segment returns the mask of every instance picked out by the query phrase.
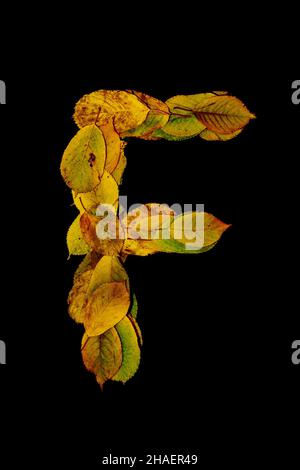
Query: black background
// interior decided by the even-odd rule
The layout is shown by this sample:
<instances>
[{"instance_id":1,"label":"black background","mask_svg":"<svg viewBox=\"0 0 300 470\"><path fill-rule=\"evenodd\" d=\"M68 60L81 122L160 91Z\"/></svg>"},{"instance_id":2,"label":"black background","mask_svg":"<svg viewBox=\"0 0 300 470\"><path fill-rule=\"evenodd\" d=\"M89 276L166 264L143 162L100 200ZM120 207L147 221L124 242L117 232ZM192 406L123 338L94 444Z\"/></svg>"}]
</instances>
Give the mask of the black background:
<instances>
[{"instance_id":1,"label":"black background","mask_svg":"<svg viewBox=\"0 0 300 470\"><path fill-rule=\"evenodd\" d=\"M297 434L300 367L291 364L291 344L299 335L299 313L294 304L297 297L296 273L298 252L297 163L300 107L291 104L291 83L296 77L281 79L278 75L235 73L230 77L191 70L183 76L139 69L111 72L100 68L79 77L72 68L60 73L48 70L11 77L0 76L7 84L7 105L0 108L4 190L2 195L3 225L3 299L0 336L7 344L7 366L1 366L1 453L8 456L11 466L16 460L34 462L41 451L45 462L72 464L82 462L91 469L106 454L142 456L147 453L198 453L204 468L215 468L216 464L230 463L238 468L246 462L292 461L297 454ZM92 375L83 368L80 352L82 329L68 317L66 299L79 258L68 260L64 234L76 215L70 194L59 173L60 160L65 147L76 132L72 117L74 104L82 95L102 88L139 90L163 100L174 95L225 89L240 98L257 117L238 138L226 143L205 142L197 138L182 142L147 142L132 138L126 148L127 164L120 193L128 196L129 202L204 203L206 210L232 226L213 250L202 255L186 256L161 254L147 257L130 257L125 264L140 305L138 319L144 338L141 366L136 376L125 385L107 383L102 394Z\"/></svg>"}]
</instances>

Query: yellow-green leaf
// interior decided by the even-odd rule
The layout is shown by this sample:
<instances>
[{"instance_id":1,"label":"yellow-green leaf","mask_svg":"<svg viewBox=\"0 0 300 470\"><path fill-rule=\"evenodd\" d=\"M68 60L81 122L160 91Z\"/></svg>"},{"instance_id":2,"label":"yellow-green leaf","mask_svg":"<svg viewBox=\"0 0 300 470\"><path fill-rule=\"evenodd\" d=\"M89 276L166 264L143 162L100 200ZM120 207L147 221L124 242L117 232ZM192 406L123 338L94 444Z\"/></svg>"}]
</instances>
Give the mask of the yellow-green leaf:
<instances>
[{"instance_id":1,"label":"yellow-green leaf","mask_svg":"<svg viewBox=\"0 0 300 470\"><path fill-rule=\"evenodd\" d=\"M150 110L144 122L139 126L133 129L131 129L122 134L122 137L137 137L141 138L145 140L151 140L155 139L152 135L154 131L158 130L166 125L169 119L169 109L167 105L163 102L157 99L143 93L134 91L131 91L139 100L147 106Z\"/></svg>"},{"instance_id":2,"label":"yellow-green leaf","mask_svg":"<svg viewBox=\"0 0 300 470\"><path fill-rule=\"evenodd\" d=\"M200 122L192 112L178 111L171 114L167 123L163 128L158 130L153 133L153 137L163 137L169 140L183 140L194 137L200 134L200 132L204 130L205 126Z\"/></svg>"},{"instance_id":3,"label":"yellow-green leaf","mask_svg":"<svg viewBox=\"0 0 300 470\"><path fill-rule=\"evenodd\" d=\"M125 281L121 282L113 282L100 285L89 297L86 309L86 314L84 324L88 336L96 336L102 334L117 323L127 314L130 304L130 296Z\"/></svg>"},{"instance_id":4,"label":"yellow-green leaf","mask_svg":"<svg viewBox=\"0 0 300 470\"><path fill-rule=\"evenodd\" d=\"M80 130L68 145L63 155L61 165L61 173L67 185L77 193L81 193L92 191L100 182L104 169L106 154L105 142L101 130L94 125L90 125Z\"/></svg>"},{"instance_id":5,"label":"yellow-green leaf","mask_svg":"<svg viewBox=\"0 0 300 470\"><path fill-rule=\"evenodd\" d=\"M90 250L89 245L85 241L82 234L80 227L80 215L78 215L71 225L67 233L67 244L69 255L83 255L87 254Z\"/></svg>"},{"instance_id":6,"label":"yellow-green leaf","mask_svg":"<svg viewBox=\"0 0 300 470\"><path fill-rule=\"evenodd\" d=\"M114 178L105 170L101 179L101 182L97 185L93 191L85 193L80 193L76 194L73 190L72 193L74 202L81 214L86 211L95 214L97 207L101 204L106 204L113 205L117 210L119 193L118 186Z\"/></svg>"},{"instance_id":7,"label":"yellow-green leaf","mask_svg":"<svg viewBox=\"0 0 300 470\"><path fill-rule=\"evenodd\" d=\"M78 102L75 107L74 119L77 125L81 128L88 125L95 124L100 127L107 124L113 117L113 123L116 130L119 134L126 131L137 127L145 120L149 111L148 107L132 94L125 91L113 90L100 90L83 96Z\"/></svg>"},{"instance_id":8,"label":"yellow-green leaf","mask_svg":"<svg viewBox=\"0 0 300 470\"><path fill-rule=\"evenodd\" d=\"M122 365L122 348L120 338L115 328L110 329L100 336L90 337L85 333L82 340L82 345L81 349L83 361L87 370L95 374L97 381L102 388L104 383L115 375Z\"/></svg>"},{"instance_id":9,"label":"yellow-green leaf","mask_svg":"<svg viewBox=\"0 0 300 470\"><path fill-rule=\"evenodd\" d=\"M137 299L135 293L133 293L132 299L132 303L130 311L130 315L135 319L136 319L138 311L138 304Z\"/></svg>"},{"instance_id":10,"label":"yellow-green leaf","mask_svg":"<svg viewBox=\"0 0 300 470\"><path fill-rule=\"evenodd\" d=\"M223 135L230 135L244 128L251 119L255 117L240 100L233 96L228 95L224 92L220 93L207 93L192 95L178 95L166 101L172 113L190 115L195 117L203 128L213 132ZM166 125L164 131L169 132Z\"/></svg>"},{"instance_id":11,"label":"yellow-green leaf","mask_svg":"<svg viewBox=\"0 0 300 470\"><path fill-rule=\"evenodd\" d=\"M158 252L195 254L204 252L214 247L223 233L229 226L210 214L206 213L202 214L203 219L198 219L195 213L184 213L186 214L176 216L172 221L169 227L164 227L160 235L160 239L142 240L144 239L126 239L124 244L123 251L124 254L132 254L144 256ZM182 227L181 234L179 228ZM198 229L196 223L199 225Z\"/></svg>"},{"instance_id":12,"label":"yellow-green leaf","mask_svg":"<svg viewBox=\"0 0 300 470\"><path fill-rule=\"evenodd\" d=\"M136 372L139 366L140 360L140 349L136 332L130 319L126 316L117 324L116 324L115 328L119 336L121 342L122 352L122 364L120 368L116 374L111 378L115 381L120 381L123 383L127 382Z\"/></svg>"}]
</instances>

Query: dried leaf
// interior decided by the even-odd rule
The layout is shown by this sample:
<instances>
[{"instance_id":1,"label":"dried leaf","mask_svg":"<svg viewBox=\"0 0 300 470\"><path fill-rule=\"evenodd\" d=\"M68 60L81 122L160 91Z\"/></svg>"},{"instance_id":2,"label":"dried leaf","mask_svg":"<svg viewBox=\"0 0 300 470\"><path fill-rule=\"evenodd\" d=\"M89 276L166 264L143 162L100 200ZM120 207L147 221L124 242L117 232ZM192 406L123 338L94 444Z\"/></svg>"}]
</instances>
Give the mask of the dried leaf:
<instances>
[{"instance_id":1,"label":"dried leaf","mask_svg":"<svg viewBox=\"0 0 300 470\"><path fill-rule=\"evenodd\" d=\"M119 134L128 130L138 127L146 118L149 111L148 107L132 94L125 91L120 91L100 90L84 96L78 101L75 107L74 119L79 128L94 124L100 127L107 124L113 117L113 123L116 130Z\"/></svg>"},{"instance_id":2,"label":"dried leaf","mask_svg":"<svg viewBox=\"0 0 300 470\"><path fill-rule=\"evenodd\" d=\"M111 328L100 336L90 337L85 333L82 340L82 345L81 349L83 361L87 369L96 375L97 381L102 388L104 383L115 375L122 365L122 348L119 336L115 328Z\"/></svg>"},{"instance_id":3,"label":"dried leaf","mask_svg":"<svg viewBox=\"0 0 300 470\"><path fill-rule=\"evenodd\" d=\"M80 220L80 226L83 237L87 244L95 251L100 254L112 256L118 256L121 252L123 247L124 241L121 237L121 232L122 228L119 226L118 219L115 218L115 225L109 228L113 231L107 232L108 238L106 239L102 239L98 238L97 233L97 224L100 222L101 218L87 213L82 213Z\"/></svg>"},{"instance_id":4,"label":"dried leaf","mask_svg":"<svg viewBox=\"0 0 300 470\"><path fill-rule=\"evenodd\" d=\"M77 193L82 193L91 191L98 185L103 173L105 164L106 152L105 142L101 130L92 125L81 129L71 141L67 147L63 155L61 165L61 173L67 185Z\"/></svg>"},{"instance_id":5,"label":"dried leaf","mask_svg":"<svg viewBox=\"0 0 300 470\"><path fill-rule=\"evenodd\" d=\"M74 283L68 297L69 313L72 318L78 323L83 323L85 316L85 307L87 303L88 299L88 291L91 280L95 269L101 257L94 252L89 252L85 257L78 267L74 275Z\"/></svg>"},{"instance_id":6,"label":"dried leaf","mask_svg":"<svg viewBox=\"0 0 300 470\"><path fill-rule=\"evenodd\" d=\"M122 364L120 368L116 374L111 379L115 381L120 381L123 383L127 382L136 372L139 366L140 360L140 349L136 332L130 319L126 316L117 324L116 324L115 328L119 336L121 342L122 352Z\"/></svg>"},{"instance_id":7,"label":"dried leaf","mask_svg":"<svg viewBox=\"0 0 300 470\"><path fill-rule=\"evenodd\" d=\"M139 100L147 106L150 110L144 122L139 126L133 129L128 130L121 135L121 137L137 137L141 138L145 140L153 140L156 138L152 136L153 132L165 126L169 119L169 109L167 105L163 102L157 99L143 93L134 91L131 91Z\"/></svg>"},{"instance_id":8,"label":"dried leaf","mask_svg":"<svg viewBox=\"0 0 300 470\"><path fill-rule=\"evenodd\" d=\"M67 233L67 244L69 255L86 255L90 251L90 247L85 241L82 234L80 227L80 215L78 215L71 225Z\"/></svg>"},{"instance_id":9,"label":"dried leaf","mask_svg":"<svg viewBox=\"0 0 300 470\"><path fill-rule=\"evenodd\" d=\"M86 308L86 314L84 322L85 328L88 336L98 336L114 326L127 314L130 304L130 296L125 281L122 282L113 282L100 285L92 294L89 298Z\"/></svg>"}]
</instances>

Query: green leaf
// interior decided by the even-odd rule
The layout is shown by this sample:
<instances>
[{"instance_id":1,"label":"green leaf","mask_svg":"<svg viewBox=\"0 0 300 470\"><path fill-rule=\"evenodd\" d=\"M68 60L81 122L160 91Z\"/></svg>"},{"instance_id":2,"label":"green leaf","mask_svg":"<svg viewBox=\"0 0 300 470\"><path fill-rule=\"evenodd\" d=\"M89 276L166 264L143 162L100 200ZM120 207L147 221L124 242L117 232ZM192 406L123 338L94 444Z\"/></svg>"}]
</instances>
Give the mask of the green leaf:
<instances>
[{"instance_id":1,"label":"green leaf","mask_svg":"<svg viewBox=\"0 0 300 470\"><path fill-rule=\"evenodd\" d=\"M115 327L120 339L122 348L122 364L120 368L116 374L111 378L115 381L120 381L124 383L128 381L135 374L138 369L140 361L140 349L136 332L130 319L126 315Z\"/></svg>"},{"instance_id":2,"label":"green leaf","mask_svg":"<svg viewBox=\"0 0 300 470\"><path fill-rule=\"evenodd\" d=\"M138 304L137 299L135 293L133 293L132 299L132 303L130 313L131 316L135 319L137 318L138 310Z\"/></svg>"}]
</instances>

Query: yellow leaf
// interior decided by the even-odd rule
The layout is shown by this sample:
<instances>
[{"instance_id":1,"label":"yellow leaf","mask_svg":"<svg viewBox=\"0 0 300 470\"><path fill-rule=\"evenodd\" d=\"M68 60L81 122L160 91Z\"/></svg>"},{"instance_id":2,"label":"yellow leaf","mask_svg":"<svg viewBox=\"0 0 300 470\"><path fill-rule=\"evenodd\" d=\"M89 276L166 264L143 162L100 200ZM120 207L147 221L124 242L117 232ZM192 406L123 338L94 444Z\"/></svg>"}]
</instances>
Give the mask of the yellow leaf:
<instances>
[{"instance_id":1,"label":"yellow leaf","mask_svg":"<svg viewBox=\"0 0 300 470\"><path fill-rule=\"evenodd\" d=\"M95 188L93 191L85 193L76 193L72 190L73 199L76 206L81 213L86 211L95 214L97 207L101 204L106 204L113 205L117 210L119 193L118 186L114 178L106 171L104 171L101 181Z\"/></svg>"},{"instance_id":2,"label":"yellow leaf","mask_svg":"<svg viewBox=\"0 0 300 470\"><path fill-rule=\"evenodd\" d=\"M145 205L140 205L128 212L125 217L121 217L120 221L128 238L134 238L149 239L150 237L164 228L168 227L176 214L167 204L150 203Z\"/></svg>"},{"instance_id":3,"label":"yellow leaf","mask_svg":"<svg viewBox=\"0 0 300 470\"><path fill-rule=\"evenodd\" d=\"M100 127L107 124L113 117L113 123L116 130L119 134L127 130L135 128L141 124L146 119L149 109L134 95L125 91L100 90L84 96L78 101L75 107L74 119L79 128L94 124Z\"/></svg>"},{"instance_id":4,"label":"yellow leaf","mask_svg":"<svg viewBox=\"0 0 300 470\"><path fill-rule=\"evenodd\" d=\"M223 233L229 226L210 214L204 212L200 216L195 213L184 213L186 214L176 216L171 222L169 227L165 226L161 231L159 239L153 239L149 240L141 239L126 239L124 244L123 251L124 254L133 254L143 256L159 252L172 253L189 253L194 254L204 252L214 247L217 242Z\"/></svg>"},{"instance_id":5,"label":"yellow leaf","mask_svg":"<svg viewBox=\"0 0 300 470\"><path fill-rule=\"evenodd\" d=\"M88 295L90 295L101 285L108 283L115 282L119 282L126 281L126 286L129 292L129 281L128 276L125 269L118 258L114 256L102 256L95 269L92 276L89 287L88 291Z\"/></svg>"},{"instance_id":6,"label":"yellow leaf","mask_svg":"<svg viewBox=\"0 0 300 470\"><path fill-rule=\"evenodd\" d=\"M100 285L90 296L86 308L86 314L84 322L85 328L88 336L96 336L102 334L117 323L127 314L130 304L130 296L125 281L121 282L113 282Z\"/></svg>"},{"instance_id":7,"label":"yellow leaf","mask_svg":"<svg viewBox=\"0 0 300 470\"><path fill-rule=\"evenodd\" d=\"M89 245L85 241L82 234L80 227L80 215L78 215L71 225L67 233L67 244L69 255L83 255L87 254L90 250Z\"/></svg>"},{"instance_id":8,"label":"yellow leaf","mask_svg":"<svg viewBox=\"0 0 300 470\"><path fill-rule=\"evenodd\" d=\"M76 192L88 192L94 189L99 183L103 173L105 164L106 152L105 142L101 130L94 125L90 125L80 130L68 145L63 155L60 169L63 177L67 185Z\"/></svg>"},{"instance_id":9,"label":"yellow leaf","mask_svg":"<svg viewBox=\"0 0 300 470\"><path fill-rule=\"evenodd\" d=\"M83 361L87 370L95 374L97 381L102 388L104 383L115 375L121 367L122 361L122 348L119 336L115 328L110 329L100 336L90 337L85 333L82 340L82 345L81 349Z\"/></svg>"},{"instance_id":10,"label":"yellow leaf","mask_svg":"<svg viewBox=\"0 0 300 470\"><path fill-rule=\"evenodd\" d=\"M201 131L205 129L222 135L226 134L231 135L237 131L243 129L254 116L238 98L228 95L223 92L221 93L206 93L186 96L182 95L176 96L168 100L167 103L172 113L186 116L195 117L199 123L199 126L202 127ZM163 130L169 133L168 124ZM190 118L186 118L188 123Z\"/></svg>"},{"instance_id":11,"label":"yellow leaf","mask_svg":"<svg viewBox=\"0 0 300 470\"><path fill-rule=\"evenodd\" d=\"M120 368L116 374L111 379L115 381L120 381L123 383L127 382L135 374L138 369L140 361L140 349L136 332L130 319L126 315L115 327L118 334L121 342L122 352L122 364Z\"/></svg>"},{"instance_id":12,"label":"yellow leaf","mask_svg":"<svg viewBox=\"0 0 300 470\"><path fill-rule=\"evenodd\" d=\"M123 137L137 137L141 138L145 140L155 140L155 137L152 136L153 132L165 126L169 119L169 109L167 105L163 102L157 99L143 93L134 91L131 91L131 93L138 97L139 100L147 106L150 110L144 122L139 126L133 129L128 130L121 135Z\"/></svg>"}]
</instances>

